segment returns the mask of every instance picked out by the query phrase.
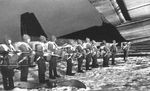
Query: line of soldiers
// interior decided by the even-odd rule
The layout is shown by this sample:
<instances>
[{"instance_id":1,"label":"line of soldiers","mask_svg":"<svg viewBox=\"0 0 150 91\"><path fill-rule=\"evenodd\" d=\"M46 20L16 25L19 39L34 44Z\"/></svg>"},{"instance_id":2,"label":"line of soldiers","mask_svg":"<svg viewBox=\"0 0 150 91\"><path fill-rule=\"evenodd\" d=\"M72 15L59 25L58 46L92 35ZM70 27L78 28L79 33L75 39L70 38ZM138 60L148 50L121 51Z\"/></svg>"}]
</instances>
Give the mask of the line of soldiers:
<instances>
[{"instance_id":1,"label":"line of soldiers","mask_svg":"<svg viewBox=\"0 0 150 91\"><path fill-rule=\"evenodd\" d=\"M61 77L57 72L57 63L61 60L65 61L67 62L67 66L66 75L72 76L76 74L72 72L73 62L75 59L78 63L78 68L77 72L82 73L84 73L83 66L83 60L86 60L85 66L85 70L91 70L91 67L94 68L100 67L97 61L98 58L101 57L103 58L103 67L108 67L109 65L109 59L112 58L112 65L115 65L115 57L117 53L117 44L115 40L110 44L105 41L103 41L99 46L94 40L90 41L91 40L87 37L85 42L79 39L77 41L75 40L70 40L69 43L59 46L56 43L57 40L55 36L51 36L51 41L48 41L45 36L40 36L40 41L31 41L31 39L29 35L25 34L24 36L23 34L23 41L19 42L12 43L11 39L6 39L4 43L5 44L0 44L0 55L1 53L0 60L0 67L3 80L4 89L9 90L14 88L13 75L14 77L14 69L19 67L19 68L21 72L20 80L23 81L27 81L29 67L33 65L33 64L37 64L38 68L38 71L39 83L45 83L46 62L50 63L49 64L49 78L51 79L55 79ZM129 43L123 43L122 46L124 53L124 58L126 61L127 54L129 49L130 48L126 45ZM89 64L92 62L92 65ZM129 48L125 48L126 47L127 47Z\"/></svg>"}]
</instances>

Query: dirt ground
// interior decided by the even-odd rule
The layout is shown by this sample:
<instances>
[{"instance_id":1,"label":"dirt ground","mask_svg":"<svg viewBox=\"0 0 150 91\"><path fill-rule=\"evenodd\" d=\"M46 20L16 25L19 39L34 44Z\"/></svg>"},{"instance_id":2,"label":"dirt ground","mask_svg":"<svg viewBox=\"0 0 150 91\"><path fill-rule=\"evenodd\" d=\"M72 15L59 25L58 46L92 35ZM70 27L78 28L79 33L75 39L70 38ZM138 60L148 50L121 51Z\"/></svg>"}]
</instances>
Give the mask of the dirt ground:
<instances>
[{"instance_id":1,"label":"dirt ground","mask_svg":"<svg viewBox=\"0 0 150 91\"><path fill-rule=\"evenodd\" d=\"M94 68L91 70L84 73L76 73L75 76L66 76L65 74L66 66L66 62L61 61L63 62L58 63L58 69L59 73L62 77L56 80L58 81L76 79L74 80L78 80L82 82L86 85L86 89L76 89L68 86L62 87L59 86L51 89L49 88L45 89L45 88L34 89L36 88L30 89L20 89L18 85L20 76L20 72L19 70L15 70L15 77L14 75L15 84L16 88L12 91L150 91L150 57L146 56L144 57L129 57L127 62L125 63L122 58L116 58L116 65L114 66L110 65L110 67L105 67L105 68L101 66L102 64L102 59L98 59L98 64L99 62L100 66L99 68ZM37 67L33 67L35 68L30 68L28 78L28 82L35 83L39 85L38 82L38 76ZM74 62L73 71L74 72L76 72L77 68L77 62ZM1 91L3 90L1 74L0 76L0 89ZM47 66L46 78L48 79L48 68ZM27 85L29 86L23 86L26 87L31 86L29 85L31 84L24 84ZM44 88L44 84L40 84L42 88L42 85Z\"/></svg>"}]
</instances>

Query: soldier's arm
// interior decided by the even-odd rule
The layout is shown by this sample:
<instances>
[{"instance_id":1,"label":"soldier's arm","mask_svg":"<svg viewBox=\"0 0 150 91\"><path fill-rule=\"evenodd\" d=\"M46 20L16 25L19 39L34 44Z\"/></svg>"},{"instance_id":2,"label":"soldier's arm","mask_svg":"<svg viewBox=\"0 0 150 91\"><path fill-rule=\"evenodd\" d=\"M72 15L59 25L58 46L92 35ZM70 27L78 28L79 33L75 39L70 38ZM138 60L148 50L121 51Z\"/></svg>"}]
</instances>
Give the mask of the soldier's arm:
<instances>
[{"instance_id":1,"label":"soldier's arm","mask_svg":"<svg viewBox=\"0 0 150 91\"><path fill-rule=\"evenodd\" d=\"M19 55L21 54L21 49L20 51L19 45L15 44L13 44L14 47L16 51L16 54Z\"/></svg>"}]
</instances>

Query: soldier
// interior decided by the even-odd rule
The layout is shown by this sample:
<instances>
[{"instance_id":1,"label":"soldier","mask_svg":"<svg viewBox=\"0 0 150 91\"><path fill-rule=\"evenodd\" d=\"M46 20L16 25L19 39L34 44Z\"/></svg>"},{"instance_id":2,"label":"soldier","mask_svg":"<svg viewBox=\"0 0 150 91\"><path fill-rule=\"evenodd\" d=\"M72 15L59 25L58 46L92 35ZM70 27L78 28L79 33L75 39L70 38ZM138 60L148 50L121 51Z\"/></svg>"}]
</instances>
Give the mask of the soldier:
<instances>
[{"instance_id":1,"label":"soldier","mask_svg":"<svg viewBox=\"0 0 150 91\"><path fill-rule=\"evenodd\" d=\"M20 66L21 71L21 75L20 80L23 81L27 81L28 73L28 69L31 62L30 61L31 52L32 50L29 44L28 44L30 41L31 40L29 35L25 34L24 36L23 34L23 42L17 42L15 45L17 50L22 52L19 58L19 62L18 62Z\"/></svg>"},{"instance_id":2,"label":"soldier","mask_svg":"<svg viewBox=\"0 0 150 91\"><path fill-rule=\"evenodd\" d=\"M127 60L128 54L130 47L130 42L122 42L121 45L121 47L123 51L124 55L123 55L125 63Z\"/></svg>"},{"instance_id":3,"label":"soldier","mask_svg":"<svg viewBox=\"0 0 150 91\"><path fill-rule=\"evenodd\" d=\"M77 48L76 46L77 54L78 58L77 56L78 63L78 72L83 73L85 72L82 70L82 66L84 57L84 52L82 40L78 39L77 43L78 42Z\"/></svg>"},{"instance_id":4,"label":"soldier","mask_svg":"<svg viewBox=\"0 0 150 91\"><path fill-rule=\"evenodd\" d=\"M112 65L115 65L115 57L117 53L117 49L118 51L117 46L118 43L116 43L116 40L113 40L113 42L110 48L111 53L112 55L111 54L112 61Z\"/></svg>"},{"instance_id":5,"label":"soldier","mask_svg":"<svg viewBox=\"0 0 150 91\"><path fill-rule=\"evenodd\" d=\"M18 59L18 54L16 53L18 53L12 43L11 39L6 39L5 42L6 40L6 44L9 49L8 52L9 52L8 56L9 60L9 64L12 65L8 67L10 68L17 68L19 66L17 65Z\"/></svg>"},{"instance_id":6,"label":"soldier","mask_svg":"<svg viewBox=\"0 0 150 91\"><path fill-rule=\"evenodd\" d=\"M46 42L46 38L44 36L40 36L40 41L42 42L39 42L39 43L35 45L35 49L36 55L35 56L35 60L38 65L38 73L39 79L39 83L45 83L45 79L46 65L45 61L46 63L46 61L44 57L45 48L43 47L45 47L44 42L45 40Z\"/></svg>"},{"instance_id":7,"label":"soldier","mask_svg":"<svg viewBox=\"0 0 150 91\"><path fill-rule=\"evenodd\" d=\"M98 67L97 58L97 53L98 49L97 48L96 43L93 39L92 44L92 61L93 59L92 64L92 68L97 68Z\"/></svg>"},{"instance_id":8,"label":"soldier","mask_svg":"<svg viewBox=\"0 0 150 91\"><path fill-rule=\"evenodd\" d=\"M91 46L90 39L88 38L86 38L86 41L83 45L86 52L86 70L92 70L88 67L90 67L90 63L92 59L91 51L92 47Z\"/></svg>"},{"instance_id":9,"label":"soldier","mask_svg":"<svg viewBox=\"0 0 150 91\"><path fill-rule=\"evenodd\" d=\"M106 41L104 40L101 45L101 52L103 59L103 67L109 67L109 63L110 51L107 45L106 46Z\"/></svg>"},{"instance_id":10,"label":"soldier","mask_svg":"<svg viewBox=\"0 0 150 91\"><path fill-rule=\"evenodd\" d=\"M9 56L9 52L12 52L16 50L14 48L11 44L11 40L9 39L7 40L5 40L6 46L5 44L1 44L0 49L0 53L1 57L0 62L1 60L0 68L1 66L1 72L3 81L3 85L5 90L12 90L14 87L14 80L13 82L14 71L12 67L9 66L11 66L10 61L8 57ZM10 45L12 46L7 46Z\"/></svg>"},{"instance_id":11,"label":"soldier","mask_svg":"<svg viewBox=\"0 0 150 91\"><path fill-rule=\"evenodd\" d=\"M37 44L36 47L35 52L36 50L36 62L38 65L38 71L39 79L39 83L45 83L45 77L46 67L45 60L43 54L44 54L43 50L43 46L39 44Z\"/></svg>"},{"instance_id":12,"label":"soldier","mask_svg":"<svg viewBox=\"0 0 150 91\"><path fill-rule=\"evenodd\" d=\"M74 73L72 73L72 68L73 64L72 63L74 56L74 51L75 51L72 45L73 44L73 40L68 41L71 43L66 46L68 46L67 49L67 56L66 60L67 64L66 75L73 76L76 74Z\"/></svg>"},{"instance_id":13,"label":"soldier","mask_svg":"<svg viewBox=\"0 0 150 91\"><path fill-rule=\"evenodd\" d=\"M57 66L57 62L59 58L60 57L56 54L58 50L58 47L56 43L55 44L56 40L56 38L53 34L52 36L52 40L53 41L49 42L48 48L52 53L51 58L49 62L49 78L54 79L56 79L56 77L60 77L61 76L57 74L57 68L56 70Z\"/></svg>"},{"instance_id":14,"label":"soldier","mask_svg":"<svg viewBox=\"0 0 150 91\"><path fill-rule=\"evenodd\" d=\"M16 50L12 44L12 40L8 38L9 39L4 40L6 41L6 45L9 47L9 51L12 52L16 52Z\"/></svg>"}]
</instances>

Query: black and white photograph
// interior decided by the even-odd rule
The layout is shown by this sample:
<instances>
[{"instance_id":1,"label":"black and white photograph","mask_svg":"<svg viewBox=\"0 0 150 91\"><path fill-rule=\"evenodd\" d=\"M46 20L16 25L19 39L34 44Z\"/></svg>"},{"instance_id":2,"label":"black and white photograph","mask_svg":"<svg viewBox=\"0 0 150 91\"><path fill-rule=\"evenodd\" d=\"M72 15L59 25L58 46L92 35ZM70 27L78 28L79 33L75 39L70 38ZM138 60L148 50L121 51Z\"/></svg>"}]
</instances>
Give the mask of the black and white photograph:
<instances>
[{"instance_id":1,"label":"black and white photograph","mask_svg":"<svg viewBox=\"0 0 150 91\"><path fill-rule=\"evenodd\" d=\"M150 91L150 0L0 0L0 91Z\"/></svg>"}]
</instances>

